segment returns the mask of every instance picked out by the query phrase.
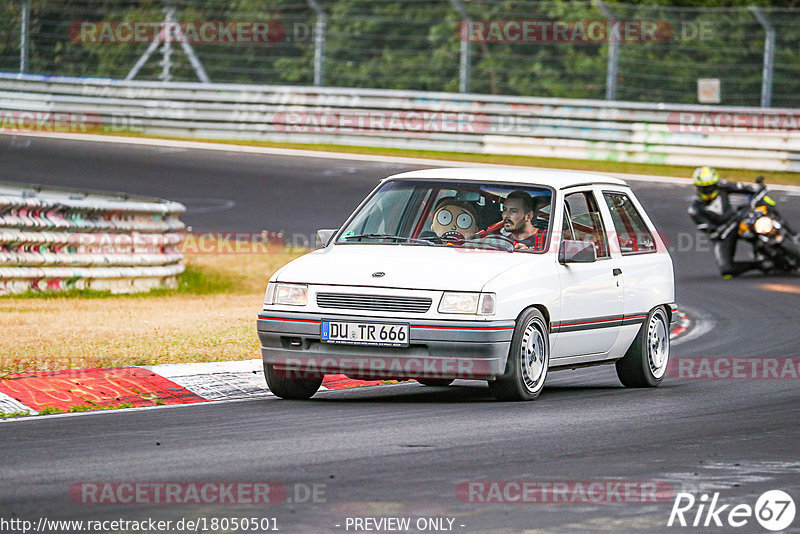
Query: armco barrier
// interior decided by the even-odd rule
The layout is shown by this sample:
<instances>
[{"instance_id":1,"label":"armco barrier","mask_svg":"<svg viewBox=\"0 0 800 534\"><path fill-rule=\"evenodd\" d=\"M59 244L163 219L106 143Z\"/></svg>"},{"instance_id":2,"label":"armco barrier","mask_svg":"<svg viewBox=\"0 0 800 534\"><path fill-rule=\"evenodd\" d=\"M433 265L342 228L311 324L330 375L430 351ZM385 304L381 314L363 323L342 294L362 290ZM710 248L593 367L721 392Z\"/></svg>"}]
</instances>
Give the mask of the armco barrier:
<instances>
[{"instance_id":1,"label":"armco barrier","mask_svg":"<svg viewBox=\"0 0 800 534\"><path fill-rule=\"evenodd\" d=\"M72 288L106 290L117 293L141 291L159 287L175 287L177 275L184 270L180 245L184 238L184 226L178 217L186 209L179 203L147 198L63 190L18 184L0 183L0 294L20 293L29 290L56 290Z\"/></svg>"},{"instance_id":2,"label":"armco barrier","mask_svg":"<svg viewBox=\"0 0 800 534\"><path fill-rule=\"evenodd\" d=\"M0 74L0 132L14 133L27 130L77 132L112 132L131 131L154 135L284 142L356 145L631 162L769 170L800 171L800 110L659 104L383 90L249 85L147 82Z\"/></svg>"}]
</instances>

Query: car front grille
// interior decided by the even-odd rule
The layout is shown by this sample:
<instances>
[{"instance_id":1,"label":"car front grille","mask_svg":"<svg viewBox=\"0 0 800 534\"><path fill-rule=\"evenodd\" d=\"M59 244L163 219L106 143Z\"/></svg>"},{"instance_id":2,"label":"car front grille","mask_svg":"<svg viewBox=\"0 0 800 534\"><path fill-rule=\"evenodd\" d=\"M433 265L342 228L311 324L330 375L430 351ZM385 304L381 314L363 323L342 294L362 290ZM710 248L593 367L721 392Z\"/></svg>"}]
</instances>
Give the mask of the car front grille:
<instances>
[{"instance_id":1,"label":"car front grille","mask_svg":"<svg viewBox=\"0 0 800 534\"><path fill-rule=\"evenodd\" d=\"M432 303L431 298L389 296L381 295L362 295L327 293L318 293L316 298L319 308L354 309L361 310L407 312L412 313L424 313L428 311Z\"/></svg>"}]
</instances>

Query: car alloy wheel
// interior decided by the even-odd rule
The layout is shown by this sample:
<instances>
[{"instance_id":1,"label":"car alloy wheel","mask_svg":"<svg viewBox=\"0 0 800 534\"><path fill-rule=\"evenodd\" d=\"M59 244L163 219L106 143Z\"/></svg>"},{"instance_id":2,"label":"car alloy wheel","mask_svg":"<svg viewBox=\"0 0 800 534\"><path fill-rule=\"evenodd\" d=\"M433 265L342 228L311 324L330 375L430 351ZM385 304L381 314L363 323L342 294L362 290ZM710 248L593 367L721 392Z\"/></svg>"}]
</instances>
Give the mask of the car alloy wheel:
<instances>
[{"instance_id":1,"label":"car alloy wheel","mask_svg":"<svg viewBox=\"0 0 800 534\"><path fill-rule=\"evenodd\" d=\"M618 376L623 385L630 387L656 387L661 383L667 368L670 348L669 323L665 309L659 306L650 311L645 321L641 326L639 331L623 358L617 360L615 364Z\"/></svg>"},{"instance_id":2,"label":"car alloy wheel","mask_svg":"<svg viewBox=\"0 0 800 534\"><path fill-rule=\"evenodd\" d=\"M490 392L499 400L510 401L524 401L536 399L543 389L549 365L550 346L547 324L542 313L537 308L529 308L523 312L517 320L517 325L515 329L504 374L489 383Z\"/></svg>"},{"instance_id":3,"label":"car alloy wheel","mask_svg":"<svg viewBox=\"0 0 800 534\"><path fill-rule=\"evenodd\" d=\"M521 349L519 353L521 374L524 385L529 392L536 392L540 387L543 376L546 357L546 349L542 332L539 329L533 320L527 326L524 332L522 340Z\"/></svg>"},{"instance_id":4,"label":"car alloy wheel","mask_svg":"<svg viewBox=\"0 0 800 534\"><path fill-rule=\"evenodd\" d=\"M664 375L667 365L669 356L670 346L669 332L667 326L667 321L664 310L660 308L651 316L648 325L648 340L647 344L648 360L650 371L656 379L661 379Z\"/></svg>"}]
</instances>

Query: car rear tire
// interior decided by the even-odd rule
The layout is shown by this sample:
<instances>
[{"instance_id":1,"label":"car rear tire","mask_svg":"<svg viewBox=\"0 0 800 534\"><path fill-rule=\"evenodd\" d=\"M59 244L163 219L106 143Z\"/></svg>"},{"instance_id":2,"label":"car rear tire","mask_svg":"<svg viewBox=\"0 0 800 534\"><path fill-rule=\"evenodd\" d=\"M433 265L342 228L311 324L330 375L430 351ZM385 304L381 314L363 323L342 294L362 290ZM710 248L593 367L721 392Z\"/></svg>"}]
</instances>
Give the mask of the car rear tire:
<instances>
[{"instance_id":1,"label":"car rear tire","mask_svg":"<svg viewBox=\"0 0 800 534\"><path fill-rule=\"evenodd\" d=\"M665 309L661 307L652 309L642 327L623 358L617 360L616 365L617 374L621 383L627 387L657 387L663 379L667 367L670 349L669 322Z\"/></svg>"},{"instance_id":2,"label":"car rear tire","mask_svg":"<svg viewBox=\"0 0 800 534\"><path fill-rule=\"evenodd\" d=\"M539 310L532 308L527 310L518 318L514 332L504 375L494 380L489 382L489 389L495 398L502 401L528 401L537 398L542 391L548 370L550 354L550 347L548 330L545 318Z\"/></svg>"},{"instance_id":3,"label":"car rear tire","mask_svg":"<svg viewBox=\"0 0 800 534\"><path fill-rule=\"evenodd\" d=\"M277 396L286 399L303 400L308 399L316 393L321 385L324 375L314 376L307 378L300 378L294 377L285 371L275 369L273 365L264 363L264 372L267 384L270 391Z\"/></svg>"},{"instance_id":4,"label":"car rear tire","mask_svg":"<svg viewBox=\"0 0 800 534\"><path fill-rule=\"evenodd\" d=\"M416 381L426 386L435 387L435 386L442 387L448 386L455 380L451 379L446 379L424 378L417 378Z\"/></svg>"}]
</instances>

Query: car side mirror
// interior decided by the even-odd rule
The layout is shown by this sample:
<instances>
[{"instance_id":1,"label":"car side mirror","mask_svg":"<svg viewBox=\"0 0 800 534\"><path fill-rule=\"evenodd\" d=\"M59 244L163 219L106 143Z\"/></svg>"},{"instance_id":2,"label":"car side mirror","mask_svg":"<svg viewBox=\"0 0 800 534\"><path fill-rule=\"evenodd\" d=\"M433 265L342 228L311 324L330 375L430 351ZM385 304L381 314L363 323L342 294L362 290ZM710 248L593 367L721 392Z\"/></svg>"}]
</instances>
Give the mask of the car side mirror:
<instances>
[{"instance_id":1,"label":"car side mirror","mask_svg":"<svg viewBox=\"0 0 800 534\"><path fill-rule=\"evenodd\" d=\"M321 229L317 231L316 238L316 248L323 248L327 246L337 231L337 229Z\"/></svg>"},{"instance_id":2,"label":"car side mirror","mask_svg":"<svg viewBox=\"0 0 800 534\"><path fill-rule=\"evenodd\" d=\"M583 241L573 240L563 240L560 244L559 248L558 259L559 263L563 264L572 263L588 263L595 262L597 258L596 253L596 249L594 243L587 243Z\"/></svg>"}]
</instances>

